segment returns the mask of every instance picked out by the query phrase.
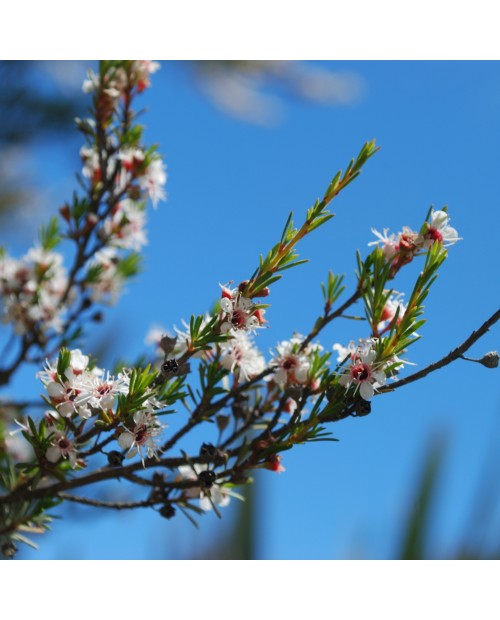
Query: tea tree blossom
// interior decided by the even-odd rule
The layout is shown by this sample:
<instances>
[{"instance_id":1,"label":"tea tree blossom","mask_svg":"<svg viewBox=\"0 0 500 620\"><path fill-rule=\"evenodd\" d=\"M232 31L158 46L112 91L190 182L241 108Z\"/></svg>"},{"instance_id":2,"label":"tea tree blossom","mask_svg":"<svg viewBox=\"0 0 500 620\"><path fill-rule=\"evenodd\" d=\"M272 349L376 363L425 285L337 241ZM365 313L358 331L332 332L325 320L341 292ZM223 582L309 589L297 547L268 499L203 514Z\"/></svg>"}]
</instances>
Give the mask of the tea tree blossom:
<instances>
[{"instance_id":1,"label":"tea tree blossom","mask_svg":"<svg viewBox=\"0 0 500 620\"><path fill-rule=\"evenodd\" d=\"M402 300L403 294L394 292L387 300L382 311L380 319L381 320L377 327L379 334L380 334L385 330L389 330L397 314L397 322L399 323L403 317L406 311L406 305Z\"/></svg>"},{"instance_id":2,"label":"tea tree blossom","mask_svg":"<svg viewBox=\"0 0 500 620\"><path fill-rule=\"evenodd\" d=\"M156 416L149 411L143 410L139 410L133 416L134 427L130 429L126 427L119 436L118 443L123 450L128 450L126 457L131 458L139 453L143 462L145 457L142 450L145 450L147 458L158 458L159 448L155 439L162 431L165 427L159 421Z\"/></svg>"},{"instance_id":3,"label":"tea tree blossom","mask_svg":"<svg viewBox=\"0 0 500 620\"><path fill-rule=\"evenodd\" d=\"M114 406L116 398L119 394L127 394L129 390L129 383L128 378L123 374L119 374L116 378L107 371L95 368L92 372L86 372L83 377L80 384L86 395L88 406L93 409L112 410Z\"/></svg>"},{"instance_id":4,"label":"tea tree blossom","mask_svg":"<svg viewBox=\"0 0 500 620\"><path fill-rule=\"evenodd\" d=\"M209 511L213 508L212 503L220 507L226 507L230 502L230 495L227 489L213 481L209 486L198 486L187 488L184 492L187 497L194 498L199 497L200 508L205 511ZM200 474L210 471L208 465L204 464L196 464L192 465L183 465L178 468L181 479L194 481L200 479Z\"/></svg>"},{"instance_id":5,"label":"tea tree blossom","mask_svg":"<svg viewBox=\"0 0 500 620\"><path fill-rule=\"evenodd\" d=\"M95 410L111 410L114 406L115 400L118 395L128 393L129 387L128 378L122 373L116 378L106 371L97 367L89 369L89 358L78 349L70 351L69 364L64 370L64 376L58 375L57 366L46 363L45 369L36 375L44 385L50 401L60 415L66 419L76 414L83 419L89 419Z\"/></svg>"},{"instance_id":6,"label":"tea tree blossom","mask_svg":"<svg viewBox=\"0 0 500 620\"><path fill-rule=\"evenodd\" d=\"M336 361L339 363L345 362L343 361L354 354L356 350L356 346L354 341L350 341L348 345L344 346L336 342L332 347L334 351L336 351L338 356Z\"/></svg>"},{"instance_id":7,"label":"tea tree blossom","mask_svg":"<svg viewBox=\"0 0 500 620\"><path fill-rule=\"evenodd\" d=\"M384 228L382 234L374 228L370 229L377 238L378 239L367 244L369 246L381 244L382 249L385 257L388 262L391 262L399 250L399 235L393 234L389 234L389 228Z\"/></svg>"},{"instance_id":8,"label":"tea tree blossom","mask_svg":"<svg viewBox=\"0 0 500 620\"><path fill-rule=\"evenodd\" d=\"M311 355L322 350L322 345L310 343L303 351L301 347L304 338L296 333L291 339L279 342L276 347L276 351L277 355L270 361L270 366L277 366L277 368L272 376L273 381L282 389L290 385L306 385L310 379L309 372L311 365Z\"/></svg>"},{"instance_id":9,"label":"tea tree blossom","mask_svg":"<svg viewBox=\"0 0 500 620\"><path fill-rule=\"evenodd\" d=\"M160 69L160 63L149 60L139 60L133 62L132 69L133 80L137 85L138 92L141 92L151 85L150 76Z\"/></svg>"},{"instance_id":10,"label":"tea tree blossom","mask_svg":"<svg viewBox=\"0 0 500 620\"><path fill-rule=\"evenodd\" d=\"M93 259L89 264L89 268L93 269L91 278L87 278L85 285L90 289L90 294L93 301L99 301L111 305L116 303L124 285L124 278L118 267L119 261L119 256L117 250L111 247L106 247L95 254Z\"/></svg>"},{"instance_id":11,"label":"tea tree blossom","mask_svg":"<svg viewBox=\"0 0 500 620\"><path fill-rule=\"evenodd\" d=\"M403 368L401 356L413 341L424 310L423 302L447 253L443 248L459 239L445 211L432 211L418 232L406 227L396 234L374 232L382 248L358 259L358 281L349 298L337 303L344 291L342 275L330 273L327 286L323 286L324 305L306 337L297 334L278 343L267 366L250 333L264 326L264 305L254 299L267 297L276 281L305 261L298 255L298 242L332 218L327 205L354 179L377 149L374 142L367 142L344 173L338 171L322 196L305 213L301 223L295 224L291 213L271 249L262 255L254 272L236 287L225 285L215 314L193 317L171 336L161 328L149 336L162 362L158 368L144 360L121 362L122 371L115 374L97 366L77 347L89 318L99 319L94 303L115 303L128 277L137 272L138 253L146 243L146 207L148 197L155 207L165 197L166 168L157 152L142 143L143 128L135 122L134 98L147 87L159 65L151 61L101 61L98 74L90 72L83 89L92 94L89 119L77 121L86 141L80 152L83 166L80 179L84 195L76 193L41 232L39 245L17 260L0 251L0 295L2 319L14 326L13 345L6 343L6 361L0 361L0 383L7 384L22 365L59 353L56 363L47 361L38 375L46 392L42 400L53 408L37 419L30 416L32 403L18 402L13 415L0 411L0 553L22 531L43 531L51 520L45 509L62 499L114 508L157 507L159 515L170 519L178 508L185 514L201 512L191 499L199 499L201 511L229 505L234 486L248 483L255 469L283 472L282 453L296 445L329 439L329 423L370 412L369 399ZM362 324L372 337L345 345L333 345L340 364L329 368L330 353L312 340L335 318L354 318L348 309L363 299L368 323ZM84 497L78 488L125 478L142 492L141 501L119 502ZM388 283L401 268L420 255L426 255L406 308L399 293L387 296ZM25 462L16 461L21 453L6 440L4 430L20 412L27 417L18 425L30 449ZM61 241L73 244L72 261L66 271L61 254L53 251ZM174 430L161 442L164 426L160 421L162 413L174 416ZM478 331L484 334L500 317L499 310ZM393 390L419 377L411 376L390 385ZM475 331L465 344L479 339ZM137 461L124 465L125 457ZM490 366L499 362L493 355Z\"/></svg>"},{"instance_id":12,"label":"tea tree blossom","mask_svg":"<svg viewBox=\"0 0 500 620\"><path fill-rule=\"evenodd\" d=\"M156 208L160 200L165 201L167 197L164 187L167 180L167 175L165 166L161 159L155 157L151 162L145 171L144 174L140 176L138 181L140 188L148 194L155 208Z\"/></svg>"},{"instance_id":13,"label":"tea tree blossom","mask_svg":"<svg viewBox=\"0 0 500 620\"><path fill-rule=\"evenodd\" d=\"M354 392L359 392L361 398L368 401L373 397L377 388L385 384L386 380L386 375L383 369L383 364L376 362L376 351L372 349L367 350L364 343L351 354L351 362L350 366L346 367L343 374L339 377L339 384L347 389L354 385Z\"/></svg>"},{"instance_id":14,"label":"tea tree blossom","mask_svg":"<svg viewBox=\"0 0 500 620\"><path fill-rule=\"evenodd\" d=\"M220 364L232 372L237 373L240 379L246 381L262 372L266 366L264 357L256 347L251 337L246 332L238 331L226 342L220 345L221 351Z\"/></svg>"},{"instance_id":15,"label":"tea tree blossom","mask_svg":"<svg viewBox=\"0 0 500 620\"><path fill-rule=\"evenodd\" d=\"M146 219L146 213L143 205L128 199L125 199L116 205L111 214L104 222L101 236L111 245L116 247L138 251L147 244L147 237L145 229Z\"/></svg>"},{"instance_id":16,"label":"tea tree blossom","mask_svg":"<svg viewBox=\"0 0 500 620\"><path fill-rule=\"evenodd\" d=\"M64 459L68 459L73 469L76 467L78 455L74 442L69 439L63 432L56 432L50 446L46 451L45 455L48 461L55 464L62 458Z\"/></svg>"},{"instance_id":17,"label":"tea tree blossom","mask_svg":"<svg viewBox=\"0 0 500 620\"><path fill-rule=\"evenodd\" d=\"M446 211L440 210L435 211L431 210L430 221L426 225L424 247L428 248L435 242L441 243L445 247L451 246L460 240L458 233L453 227L449 226L450 219Z\"/></svg>"},{"instance_id":18,"label":"tea tree blossom","mask_svg":"<svg viewBox=\"0 0 500 620\"><path fill-rule=\"evenodd\" d=\"M242 295L238 288L232 290L222 285L222 297L220 301L220 307L222 315L222 319L220 327L221 333L227 333L231 331L244 330L248 330L253 331L258 328L263 326L264 321L264 313L263 309L257 307L249 298Z\"/></svg>"},{"instance_id":19,"label":"tea tree blossom","mask_svg":"<svg viewBox=\"0 0 500 620\"><path fill-rule=\"evenodd\" d=\"M68 281L62 255L56 252L45 250L39 246L34 246L22 259L14 259L4 254L0 256L0 300L2 308L2 322L13 324L14 329L17 334L24 334L37 325L43 332L53 328L56 332L61 330L63 316L66 310L66 304L62 301L65 296L69 304L73 298L73 291L68 289Z\"/></svg>"}]
</instances>

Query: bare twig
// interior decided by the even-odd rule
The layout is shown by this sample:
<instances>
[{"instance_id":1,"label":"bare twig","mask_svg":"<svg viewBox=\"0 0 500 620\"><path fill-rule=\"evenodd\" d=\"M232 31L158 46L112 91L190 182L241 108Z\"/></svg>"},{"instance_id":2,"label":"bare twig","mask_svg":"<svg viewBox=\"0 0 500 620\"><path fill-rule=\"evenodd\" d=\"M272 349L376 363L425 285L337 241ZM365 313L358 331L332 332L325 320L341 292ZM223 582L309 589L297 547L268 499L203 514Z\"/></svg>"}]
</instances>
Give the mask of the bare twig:
<instances>
[{"instance_id":1,"label":"bare twig","mask_svg":"<svg viewBox=\"0 0 500 620\"><path fill-rule=\"evenodd\" d=\"M487 333L492 326L500 320L500 308L476 330L460 345L440 360L431 364L425 368L402 379L390 385L382 386L377 393L382 393L391 391L420 379L460 358L474 343Z\"/></svg>"}]
</instances>

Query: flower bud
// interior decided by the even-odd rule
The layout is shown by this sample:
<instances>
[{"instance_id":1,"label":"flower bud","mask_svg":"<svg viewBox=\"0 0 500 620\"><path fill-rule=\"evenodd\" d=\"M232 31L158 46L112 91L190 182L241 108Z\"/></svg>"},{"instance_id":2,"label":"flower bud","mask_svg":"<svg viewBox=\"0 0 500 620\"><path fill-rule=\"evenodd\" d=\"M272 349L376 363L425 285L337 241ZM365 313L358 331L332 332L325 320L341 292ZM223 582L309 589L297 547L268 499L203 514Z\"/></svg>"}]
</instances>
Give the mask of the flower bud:
<instances>
[{"instance_id":1,"label":"flower bud","mask_svg":"<svg viewBox=\"0 0 500 620\"><path fill-rule=\"evenodd\" d=\"M280 455L272 454L268 459L264 465L264 469L265 468L273 472L280 473L286 470L281 464L282 457Z\"/></svg>"},{"instance_id":2,"label":"flower bud","mask_svg":"<svg viewBox=\"0 0 500 620\"><path fill-rule=\"evenodd\" d=\"M62 217L69 223L71 219L71 215L69 206L66 204L61 207L60 207L59 211Z\"/></svg>"},{"instance_id":3,"label":"flower bud","mask_svg":"<svg viewBox=\"0 0 500 620\"><path fill-rule=\"evenodd\" d=\"M93 228L98 223L99 219L97 215L93 213L89 213L91 214L88 214L86 219L87 225L87 229L89 230Z\"/></svg>"}]
</instances>

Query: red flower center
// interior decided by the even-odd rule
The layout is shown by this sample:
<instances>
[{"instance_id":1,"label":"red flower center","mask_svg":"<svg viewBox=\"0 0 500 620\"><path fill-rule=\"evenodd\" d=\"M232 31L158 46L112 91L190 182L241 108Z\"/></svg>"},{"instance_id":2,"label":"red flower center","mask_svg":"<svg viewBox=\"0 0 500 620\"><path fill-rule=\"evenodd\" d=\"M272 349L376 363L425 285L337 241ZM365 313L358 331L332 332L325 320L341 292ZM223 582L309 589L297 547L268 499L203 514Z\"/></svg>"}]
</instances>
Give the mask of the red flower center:
<instances>
[{"instance_id":1,"label":"red flower center","mask_svg":"<svg viewBox=\"0 0 500 620\"><path fill-rule=\"evenodd\" d=\"M235 310L231 318L231 323L234 327L239 328L244 327L246 322L246 317L245 313L239 310Z\"/></svg>"},{"instance_id":2,"label":"red flower center","mask_svg":"<svg viewBox=\"0 0 500 620\"><path fill-rule=\"evenodd\" d=\"M358 363L351 368L351 375L353 379L358 382L362 382L368 380L371 375L371 370L368 364L362 363Z\"/></svg>"},{"instance_id":3,"label":"red flower center","mask_svg":"<svg viewBox=\"0 0 500 620\"><path fill-rule=\"evenodd\" d=\"M442 243L443 239L443 237L441 233L438 229L430 227L429 227L426 234L426 238L435 241L439 241L437 242Z\"/></svg>"}]
</instances>

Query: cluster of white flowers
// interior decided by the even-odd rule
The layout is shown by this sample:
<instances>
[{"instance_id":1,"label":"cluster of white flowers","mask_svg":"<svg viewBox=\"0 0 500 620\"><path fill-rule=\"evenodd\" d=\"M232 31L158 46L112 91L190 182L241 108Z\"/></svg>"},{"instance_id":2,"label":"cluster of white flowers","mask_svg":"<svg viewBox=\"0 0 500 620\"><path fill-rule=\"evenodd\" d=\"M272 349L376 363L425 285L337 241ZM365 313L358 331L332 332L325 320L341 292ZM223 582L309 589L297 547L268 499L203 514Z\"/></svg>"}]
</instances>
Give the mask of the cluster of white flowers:
<instances>
[{"instance_id":1,"label":"cluster of white flowers","mask_svg":"<svg viewBox=\"0 0 500 620\"><path fill-rule=\"evenodd\" d=\"M58 413L63 417L70 417L77 415L83 419L87 419L102 410L108 411L113 409L116 395L128 393L129 385L129 377L123 373L119 374L116 378L103 369L95 367L89 369L89 357L83 354L78 348L70 352L70 361L63 377L59 376L56 365L47 362L44 370L36 375L44 385L50 400Z\"/></svg>"},{"instance_id":2,"label":"cluster of white flowers","mask_svg":"<svg viewBox=\"0 0 500 620\"><path fill-rule=\"evenodd\" d=\"M371 399L378 388L386 383L386 375L384 371L385 364L376 361L376 352L374 348L376 341L375 339L360 339L356 347L352 341L346 348L338 344L334 345L332 348L338 352L338 362L344 361L349 355L350 359L350 365L345 368L343 373L339 379L339 384L347 389L354 385L355 394L359 389L360 397L367 401Z\"/></svg>"},{"instance_id":3,"label":"cluster of white flowers","mask_svg":"<svg viewBox=\"0 0 500 620\"><path fill-rule=\"evenodd\" d=\"M47 426L55 425L59 417L66 418L78 416L84 420L101 413L113 414L117 398L120 394L127 395L130 387L130 376L125 372L120 373L115 377L106 370L89 366L89 358L78 349L70 351L68 367L64 371L64 376L60 376L56 366L47 362L44 370L36 374L44 385L49 399L55 410L46 414ZM161 404L153 395L142 402L141 409L133 413L133 427L123 426L118 439L119 446L127 452L126 457L130 458L139 453L144 462L143 448L148 457L157 456L159 449L154 440L166 427L160 423L155 415L155 411L161 408ZM61 457L68 458L73 466L78 455L74 441L70 440L66 433L54 427L54 437L45 457L55 464Z\"/></svg>"},{"instance_id":4,"label":"cluster of white flowers","mask_svg":"<svg viewBox=\"0 0 500 620\"><path fill-rule=\"evenodd\" d=\"M457 231L449 225L450 219L447 213L442 210L434 211L432 208L430 218L426 224L424 234L420 234L405 226L402 231L396 234L389 234L389 229L383 229L382 233L373 228L372 231L376 236L377 240L369 243L368 245L376 245L381 244L382 249L387 261L390 262L394 260L396 256L401 254L403 259L400 263L409 262L420 250L430 248L434 242L440 243L445 247L452 245L461 239L458 235Z\"/></svg>"},{"instance_id":5,"label":"cluster of white flowers","mask_svg":"<svg viewBox=\"0 0 500 620\"><path fill-rule=\"evenodd\" d=\"M59 331L62 326L62 318L66 308L66 303L70 303L73 299L72 291L66 292L68 281L61 254L51 251L47 251L40 247L33 247L22 259L15 259L5 255L0 256L0 292L2 307L2 322L7 323L13 323L14 329L17 334L23 334L33 329L36 324L42 332L51 328Z\"/></svg>"},{"instance_id":6,"label":"cluster of white flowers","mask_svg":"<svg viewBox=\"0 0 500 620\"><path fill-rule=\"evenodd\" d=\"M279 342L276 347L276 354L269 364L277 367L272 376L272 380L282 389L291 385L305 385L310 383L312 388L316 388L314 377L310 377L311 361L312 355L322 350L322 346L317 343L310 343L303 349L301 349L304 337L299 334L295 334L291 339Z\"/></svg>"},{"instance_id":7,"label":"cluster of white flowers","mask_svg":"<svg viewBox=\"0 0 500 620\"><path fill-rule=\"evenodd\" d=\"M106 218L103 224L102 234L109 245L115 246L124 249L131 249L139 252L147 242L147 238L145 229L146 219L146 213L142 204L129 199L125 199L116 205L110 217Z\"/></svg>"},{"instance_id":8,"label":"cluster of white flowers","mask_svg":"<svg viewBox=\"0 0 500 620\"><path fill-rule=\"evenodd\" d=\"M110 67L107 72L102 78L102 91L105 96L117 101L124 95L128 86L136 87L138 92L141 92L151 85L150 76L156 72L160 67L160 63L149 60L137 60L132 62L128 77L123 67ZM91 93L97 91L101 85L101 78L90 69L87 78L83 83L82 88L84 93Z\"/></svg>"},{"instance_id":9,"label":"cluster of white flowers","mask_svg":"<svg viewBox=\"0 0 500 620\"><path fill-rule=\"evenodd\" d=\"M265 321L264 316L264 310L256 306L251 299L242 295L238 287L233 289L221 285L222 291L222 297L220 301L220 305L222 316L222 320L220 328L222 333L235 332L239 330L245 330L254 331L258 328L262 327Z\"/></svg>"},{"instance_id":10,"label":"cluster of white flowers","mask_svg":"<svg viewBox=\"0 0 500 620\"><path fill-rule=\"evenodd\" d=\"M167 181L167 174L165 165L159 156L154 156L146 165L146 154L140 147L122 149L107 158L106 167L106 176L114 180L116 194L128 194L135 197L139 194L144 193L150 198L155 208L160 200L166 200L167 196L164 187ZM102 180L101 162L96 148L85 145L80 148L80 155L83 164L82 175L91 181L92 186L98 185Z\"/></svg>"}]
</instances>

